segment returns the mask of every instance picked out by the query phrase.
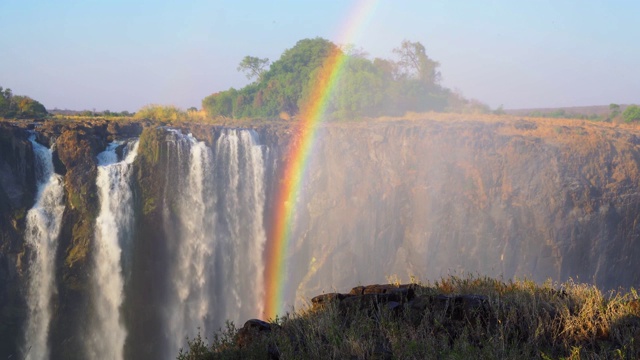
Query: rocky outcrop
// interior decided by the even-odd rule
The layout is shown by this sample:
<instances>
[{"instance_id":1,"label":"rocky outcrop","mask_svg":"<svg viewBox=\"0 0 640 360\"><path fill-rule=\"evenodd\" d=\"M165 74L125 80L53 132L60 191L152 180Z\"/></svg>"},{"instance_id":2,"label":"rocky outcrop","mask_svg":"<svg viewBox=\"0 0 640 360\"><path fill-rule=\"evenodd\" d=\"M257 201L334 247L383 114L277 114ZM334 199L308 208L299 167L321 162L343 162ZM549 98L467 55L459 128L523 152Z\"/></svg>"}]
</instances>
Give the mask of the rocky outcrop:
<instances>
[{"instance_id":1,"label":"rocky outcrop","mask_svg":"<svg viewBox=\"0 0 640 360\"><path fill-rule=\"evenodd\" d=\"M248 321L237 332L224 335L234 334L232 341L213 344L211 355L263 358L307 358L329 353L336 357L366 359L425 358L439 358L449 354L464 354L464 358L475 358L481 355L494 358L501 353L516 353L529 359L546 353L547 357L563 357L578 350L582 356L615 352L635 359L640 353L637 339L640 334L640 317L637 311L637 300L626 300L627 295L604 299L601 294L581 285L568 285L567 291L521 283L504 283L486 278L481 279L444 282L434 287L415 284L357 286L347 293L333 293L318 295L312 299L312 307L295 314L288 314L276 324L254 319Z\"/></svg>"},{"instance_id":2,"label":"rocky outcrop","mask_svg":"<svg viewBox=\"0 0 640 360\"><path fill-rule=\"evenodd\" d=\"M412 324L405 331L421 328L426 323L435 325L431 331L439 332L432 335L447 341L452 346L465 328L480 328L487 332L496 331L498 311L492 307L487 296L468 294L442 294L438 289L413 284L395 285L391 284L381 285L356 286L348 293L329 293L316 296L311 301L312 305L309 314L302 316L314 319L314 313L338 314L336 319L333 314L319 321L335 321L336 325L344 327L344 331L351 327L358 327L358 322L379 321L384 317L386 325L391 326L405 323ZM298 327L290 325L299 320L292 320L286 325L289 331L283 331L279 325L256 319L250 319L236 332L234 340L234 348L218 349L216 351L241 351L248 348L262 353L255 356L266 354L269 359L280 359L280 354L276 343L283 342L276 337L289 337L294 349L303 349L309 345L304 343L317 336L323 337L324 334L313 333L316 324L307 324ZM387 345L380 343L374 353L374 358L387 359L395 358Z\"/></svg>"}]
</instances>

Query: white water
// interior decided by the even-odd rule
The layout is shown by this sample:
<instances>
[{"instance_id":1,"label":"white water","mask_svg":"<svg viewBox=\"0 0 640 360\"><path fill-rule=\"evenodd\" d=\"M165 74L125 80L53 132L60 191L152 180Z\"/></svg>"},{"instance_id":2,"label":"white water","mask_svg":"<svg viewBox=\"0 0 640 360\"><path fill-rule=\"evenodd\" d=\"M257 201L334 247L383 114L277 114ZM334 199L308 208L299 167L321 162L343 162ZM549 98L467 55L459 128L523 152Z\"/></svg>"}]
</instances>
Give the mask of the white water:
<instances>
[{"instance_id":1,"label":"white water","mask_svg":"<svg viewBox=\"0 0 640 360\"><path fill-rule=\"evenodd\" d=\"M132 201L132 192L130 182L132 164L137 154L138 140L134 144L129 144L125 150L129 150L124 160L118 162L116 149L120 144L115 142L110 144L105 151L98 155L98 166L97 185L100 202L100 211L96 221L94 267L92 273L92 306L94 310L95 318L91 319L86 342L88 358L93 359L118 360L123 358L123 351L127 333L124 326L120 310L124 296L124 281L121 258L122 249L130 239L133 224Z\"/></svg>"},{"instance_id":2,"label":"white water","mask_svg":"<svg viewBox=\"0 0 640 360\"><path fill-rule=\"evenodd\" d=\"M172 359L180 348L186 346L185 337L194 338L199 328L203 335L209 334L221 326L226 319L239 320L257 316L262 310L263 278L263 267L262 253L266 238L263 225L263 215L265 199L263 159L262 150L248 130L225 130L217 141L213 150L191 136L174 132L175 139L170 150L174 152L175 167L184 174L177 179L175 200L177 211L165 210L165 221L169 220L171 212L175 218L177 243L172 251L173 257L172 283L174 298L169 306L167 320L168 338L172 342L167 357Z\"/></svg>"},{"instance_id":3,"label":"white water","mask_svg":"<svg viewBox=\"0 0 640 360\"><path fill-rule=\"evenodd\" d=\"M29 310L25 334L24 358L36 360L49 358L48 336L51 317L52 298L55 292L55 268L54 263L64 206L63 199L64 192L62 177L54 173L52 157L52 151L36 142L34 135L30 139L32 144L35 158L37 188L36 203L28 212L27 217L25 240L33 254L29 270L27 304Z\"/></svg>"},{"instance_id":4,"label":"white water","mask_svg":"<svg viewBox=\"0 0 640 360\"><path fill-rule=\"evenodd\" d=\"M223 221L228 227L228 232L218 232L218 241L223 250L226 275L224 280L233 296L233 301L227 302L222 314L238 314L242 320L263 314L264 275L263 250L266 240L263 222L263 214L265 202L264 175L264 162L261 147L257 145L250 131L227 130L223 132L216 145L216 153L215 164L219 166L215 181L221 189L220 202L225 205L220 215Z\"/></svg>"}]
</instances>

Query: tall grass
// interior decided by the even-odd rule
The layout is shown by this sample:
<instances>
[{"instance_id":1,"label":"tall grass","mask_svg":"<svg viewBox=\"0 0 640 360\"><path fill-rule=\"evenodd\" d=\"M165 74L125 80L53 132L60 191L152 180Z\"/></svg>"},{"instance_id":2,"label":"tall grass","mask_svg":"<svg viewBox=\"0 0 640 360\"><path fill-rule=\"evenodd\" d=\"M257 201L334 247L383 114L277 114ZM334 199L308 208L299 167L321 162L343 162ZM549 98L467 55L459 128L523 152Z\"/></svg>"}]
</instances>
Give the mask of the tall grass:
<instances>
[{"instance_id":1,"label":"tall grass","mask_svg":"<svg viewBox=\"0 0 640 360\"><path fill-rule=\"evenodd\" d=\"M417 288L417 298L394 310L384 304L377 304L366 310L347 310L336 301L316 311L312 307L271 320L272 331L253 334L250 343L239 336L238 329L230 322L225 329L214 334L209 343L199 336L189 341L189 346L178 355L179 359L459 359L640 359L640 313L637 303L638 296L636 291L603 293L593 286L570 281L562 284L546 283L539 285L531 281L503 281L482 277L448 277L431 284L423 284ZM415 306L417 299L428 299L441 295L481 295L488 305L481 311L477 310L462 318L453 316L450 308L432 305L424 307Z\"/></svg>"}]
</instances>

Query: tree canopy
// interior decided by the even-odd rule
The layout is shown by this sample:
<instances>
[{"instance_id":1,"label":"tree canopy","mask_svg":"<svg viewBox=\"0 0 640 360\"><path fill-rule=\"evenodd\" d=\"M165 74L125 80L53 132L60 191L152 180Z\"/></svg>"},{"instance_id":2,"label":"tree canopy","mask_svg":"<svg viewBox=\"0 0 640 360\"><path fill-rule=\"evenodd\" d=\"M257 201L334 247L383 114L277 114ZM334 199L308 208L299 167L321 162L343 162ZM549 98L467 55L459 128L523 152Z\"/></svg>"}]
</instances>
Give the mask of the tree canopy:
<instances>
[{"instance_id":1,"label":"tree canopy","mask_svg":"<svg viewBox=\"0 0 640 360\"><path fill-rule=\"evenodd\" d=\"M631 122L640 121L640 106L636 105L629 105L622 114L622 116L625 122Z\"/></svg>"},{"instance_id":2,"label":"tree canopy","mask_svg":"<svg viewBox=\"0 0 640 360\"><path fill-rule=\"evenodd\" d=\"M265 69L269 62L268 58L261 59L257 57L245 56L236 70L244 72L249 80L255 78L259 80L266 70Z\"/></svg>"},{"instance_id":3,"label":"tree canopy","mask_svg":"<svg viewBox=\"0 0 640 360\"><path fill-rule=\"evenodd\" d=\"M10 119L15 118L19 119L24 118L32 118L36 119L45 117L48 113L43 105L37 101L27 96L13 95L12 90L8 88L4 90L0 85L0 117Z\"/></svg>"},{"instance_id":4,"label":"tree canopy","mask_svg":"<svg viewBox=\"0 0 640 360\"><path fill-rule=\"evenodd\" d=\"M283 113L293 116L299 114L301 108L310 102L313 87L321 80L323 66L330 55L341 56L341 71L333 83L332 91L327 99L325 115L331 119L344 119L365 116L398 115L408 111L441 111L448 107L452 93L440 85L439 63L427 56L425 47L419 42L404 41L393 51L398 59L380 59L368 60L366 51L349 46L340 47L324 38L302 39L286 51L264 71L268 60L246 55L237 70L245 72L250 79L256 78L256 81L238 90L233 88L213 94L203 99L202 106L208 115L236 118L251 117L276 117Z\"/></svg>"}]
</instances>

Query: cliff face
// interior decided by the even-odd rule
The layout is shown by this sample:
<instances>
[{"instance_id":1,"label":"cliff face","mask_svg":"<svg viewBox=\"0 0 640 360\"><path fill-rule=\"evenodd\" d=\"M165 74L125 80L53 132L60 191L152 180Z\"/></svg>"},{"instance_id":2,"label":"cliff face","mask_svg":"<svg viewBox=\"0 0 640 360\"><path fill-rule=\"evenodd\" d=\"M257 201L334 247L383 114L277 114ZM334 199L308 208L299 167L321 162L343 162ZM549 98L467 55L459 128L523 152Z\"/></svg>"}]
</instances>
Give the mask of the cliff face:
<instances>
[{"instance_id":1,"label":"cliff face","mask_svg":"<svg viewBox=\"0 0 640 360\"><path fill-rule=\"evenodd\" d=\"M20 292L20 280L25 270L25 248L23 242L23 236L26 212L32 206L35 189L34 171L32 162L33 154L28 138L28 133L20 129L0 127L0 339L0 354L12 354L14 345L18 343L25 316L24 305L24 298Z\"/></svg>"},{"instance_id":2,"label":"cliff face","mask_svg":"<svg viewBox=\"0 0 640 360\"><path fill-rule=\"evenodd\" d=\"M291 247L288 252L287 305L323 292L346 289L356 283L379 283L394 275L406 281L412 274L423 280L470 272L507 278L526 277L538 281L574 278L606 288L638 286L640 270L635 262L639 255L640 179L640 131L602 124L556 120L524 120L504 118L481 120L397 120L321 125L306 169L293 223ZM52 358L83 358L93 312L91 278L95 253L95 223L101 208L96 186L98 156L112 140L139 137L139 152L132 166L132 235L122 241L122 322L126 327L125 358L174 358L177 345L172 337L186 328L218 329L227 318L239 321L261 316L263 250L272 239L267 239L280 173L288 161L288 146L298 138L288 124L262 125L251 131L204 125L183 125L182 133L152 124L98 122L82 124L47 124L33 129L38 142L54 147L53 160L57 173L64 175L65 206L55 260L55 289L48 341ZM24 351L22 329L27 318L26 299L29 295L25 286L32 249L25 242L25 213L33 206L37 190L34 157L27 129L0 122L0 358Z\"/></svg>"},{"instance_id":3,"label":"cliff face","mask_svg":"<svg viewBox=\"0 0 640 360\"><path fill-rule=\"evenodd\" d=\"M449 274L478 273L507 278L528 277L536 281L578 279L606 288L637 286L640 276L635 260L640 251L638 245L640 140L637 131L581 122L521 121L408 121L328 126L321 130L299 202L294 250L290 260L297 296L307 298L313 294L346 287L355 282L383 281L387 276L396 275L405 280L410 276L434 279Z\"/></svg>"}]
</instances>

